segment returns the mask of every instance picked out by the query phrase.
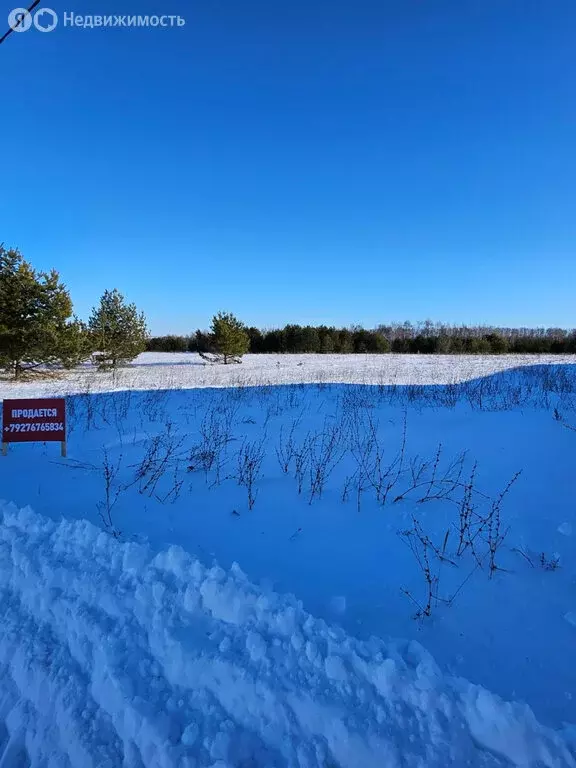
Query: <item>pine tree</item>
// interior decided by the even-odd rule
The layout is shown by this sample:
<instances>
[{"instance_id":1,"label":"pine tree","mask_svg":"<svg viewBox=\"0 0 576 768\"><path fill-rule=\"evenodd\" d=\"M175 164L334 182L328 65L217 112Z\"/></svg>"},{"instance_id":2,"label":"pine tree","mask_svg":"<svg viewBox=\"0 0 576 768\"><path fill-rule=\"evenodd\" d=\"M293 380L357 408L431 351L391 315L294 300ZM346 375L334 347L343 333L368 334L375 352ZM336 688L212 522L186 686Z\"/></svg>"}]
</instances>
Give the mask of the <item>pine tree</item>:
<instances>
[{"instance_id":1,"label":"pine tree","mask_svg":"<svg viewBox=\"0 0 576 768\"><path fill-rule=\"evenodd\" d=\"M100 369L116 368L121 365L131 361L146 349L148 334L144 313L138 311L134 304L126 304L123 295L115 288L113 291L106 290L100 300L99 306L93 309L89 322L89 329L93 339L93 344L96 351L95 359Z\"/></svg>"},{"instance_id":2,"label":"pine tree","mask_svg":"<svg viewBox=\"0 0 576 768\"><path fill-rule=\"evenodd\" d=\"M241 362L240 359L249 349L250 345L250 338L243 324L231 313L220 312L213 317L211 328L213 346L217 354L217 360L221 360L225 364L232 362Z\"/></svg>"},{"instance_id":3,"label":"pine tree","mask_svg":"<svg viewBox=\"0 0 576 768\"><path fill-rule=\"evenodd\" d=\"M266 350L264 350L264 337L262 333L259 329L254 327L249 327L251 328L246 328L246 333L247 331L249 337L250 343L249 351L252 353L261 353Z\"/></svg>"},{"instance_id":4,"label":"pine tree","mask_svg":"<svg viewBox=\"0 0 576 768\"><path fill-rule=\"evenodd\" d=\"M18 379L39 368L50 366L72 368L91 354L89 337L83 325L72 317L72 304L68 291L61 282L57 271L38 272L14 249L6 250L0 244L0 367Z\"/></svg>"},{"instance_id":5,"label":"pine tree","mask_svg":"<svg viewBox=\"0 0 576 768\"><path fill-rule=\"evenodd\" d=\"M93 340L86 324L74 317L72 321L67 324L62 334L60 344L60 356L62 366L69 369L77 366L81 363L90 358L93 352Z\"/></svg>"},{"instance_id":6,"label":"pine tree","mask_svg":"<svg viewBox=\"0 0 576 768\"><path fill-rule=\"evenodd\" d=\"M302 330L302 347L301 351L305 353L316 353L320 351L321 347L321 339L317 328L310 326L305 326Z\"/></svg>"},{"instance_id":7,"label":"pine tree","mask_svg":"<svg viewBox=\"0 0 576 768\"><path fill-rule=\"evenodd\" d=\"M501 334L496 332L492 332L483 336L484 340L488 343L490 347L490 351L495 354L505 354L508 350L508 344L505 338Z\"/></svg>"},{"instance_id":8,"label":"pine tree","mask_svg":"<svg viewBox=\"0 0 576 768\"><path fill-rule=\"evenodd\" d=\"M334 338L330 330L326 330L328 331L324 331L320 338L320 352L324 354L329 354L334 352L335 350Z\"/></svg>"}]
</instances>

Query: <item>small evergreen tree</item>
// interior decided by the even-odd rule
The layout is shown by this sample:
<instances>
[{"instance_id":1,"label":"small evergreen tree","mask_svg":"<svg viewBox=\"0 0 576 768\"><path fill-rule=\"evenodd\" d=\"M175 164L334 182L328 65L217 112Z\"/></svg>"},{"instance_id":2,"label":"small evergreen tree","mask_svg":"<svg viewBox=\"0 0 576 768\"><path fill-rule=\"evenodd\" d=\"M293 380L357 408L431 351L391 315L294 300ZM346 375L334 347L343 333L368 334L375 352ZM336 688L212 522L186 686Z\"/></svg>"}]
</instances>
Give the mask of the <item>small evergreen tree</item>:
<instances>
[{"instance_id":1,"label":"small evergreen tree","mask_svg":"<svg viewBox=\"0 0 576 768\"><path fill-rule=\"evenodd\" d=\"M249 349L251 353L260 353L264 351L264 340L262 332L257 328L252 327L245 329L248 334L250 342L250 347Z\"/></svg>"},{"instance_id":2,"label":"small evergreen tree","mask_svg":"<svg viewBox=\"0 0 576 768\"><path fill-rule=\"evenodd\" d=\"M347 329L341 329L335 333L335 352L347 354L354 352L354 346L352 333Z\"/></svg>"},{"instance_id":3,"label":"small evergreen tree","mask_svg":"<svg viewBox=\"0 0 576 768\"><path fill-rule=\"evenodd\" d=\"M123 295L115 288L111 291L106 290L100 300L99 306L93 309L89 322L89 329L93 339L93 344L96 351L94 357L100 369L116 368L120 365L131 361L146 349L148 334L144 313L138 311L134 304L126 304Z\"/></svg>"},{"instance_id":4,"label":"small evergreen tree","mask_svg":"<svg viewBox=\"0 0 576 768\"><path fill-rule=\"evenodd\" d=\"M250 338L243 324L231 313L220 312L213 317L211 326L212 338L212 343L219 360L227 364L231 362L240 362L240 358L249 350L250 344Z\"/></svg>"},{"instance_id":5,"label":"small evergreen tree","mask_svg":"<svg viewBox=\"0 0 576 768\"><path fill-rule=\"evenodd\" d=\"M283 329L272 329L264 332L263 336L262 351L268 353L281 353L286 352L286 343L285 334Z\"/></svg>"},{"instance_id":6,"label":"small evergreen tree","mask_svg":"<svg viewBox=\"0 0 576 768\"><path fill-rule=\"evenodd\" d=\"M69 369L77 366L91 357L94 350L92 336L86 324L74 317L72 321L67 323L62 334L60 346L60 356L62 366Z\"/></svg>"},{"instance_id":7,"label":"small evergreen tree","mask_svg":"<svg viewBox=\"0 0 576 768\"><path fill-rule=\"evenodd\" d=\"M357 353L384 353L390 351L390 345L388 341L385 337L374 331L369 331L362 328L355 328L353 332L354 350ZM393 351L408 351L408 349L404 350L395 350Z\"/></svg>"},{"instance_id":8,"label":"small evergreen tree","mask_svg":"<svg viewBox=\"0 0 576 768\"><path fill-rule=\"evenodd\" d=\"M320 352L324 354L329 354L335 352L335 344L334 340L333 329L324 327L319 330L320 342Z\"/></svg>"},{"instance_id":9,"label":"small evergreen tree","mask_svg":"<svg viewBox=\"0 0 576 768\"><path fill-rule=\"evenodd\" d=\"M72 318L72 304L68 291L61 282L57 271L38 272L14 249L6 250L0 244L0 367L18 379L36 369L44 366L73 367L91 354L90 339L83 324Z\"/></svg>"},{"instance_id":10,"label":"small evergreen tree","mask_svg":"<svg viewBox=\"0 0 576 768\"><path fill-rule=\"evenodd\" d=\"M317 328L311 326L307 326L302 329L302 347L298 351L306 353L316 353L320 351L321 347L321 339Z\"/></svg>"},{"instance_id":11,"label":"small evergreen tree","mask_svg":"<svg viewBox=\"0 0 576 768\"><path fill-rule=\"evenodd\" d=\"M299 325L289 324L284 327L283 331L285 347L285 351L288 353L298 353L306 351L305 347L306 343L304 329Z\"/></svg>"},{"instance_id":12,"label":"small evergreen tree","mask_svg":"<svg viewBox=\"0 0 576 768\"><path fill-rule=\"evenodd\" d=\"M494 354L505 354L508 350L508 344L505 338L501 334L496 332L492 332L484 336L484 340L488 343L490 347L490 351Z\"/></svg>"}]
</instances>

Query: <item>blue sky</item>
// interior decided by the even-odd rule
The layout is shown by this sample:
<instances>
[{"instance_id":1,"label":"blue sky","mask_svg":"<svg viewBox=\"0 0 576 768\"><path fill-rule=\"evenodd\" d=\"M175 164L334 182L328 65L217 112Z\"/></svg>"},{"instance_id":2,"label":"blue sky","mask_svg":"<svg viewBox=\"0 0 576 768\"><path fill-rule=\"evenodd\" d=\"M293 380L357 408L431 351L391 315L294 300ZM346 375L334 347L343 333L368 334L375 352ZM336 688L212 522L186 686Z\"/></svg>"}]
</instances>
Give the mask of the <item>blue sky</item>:
<instances>
[{"instance_id":1,"label":"blue sky","mask_svg":"<svg viewBox=\"0 0 576 768\"><path fill-rule=\"evenodd\" d=\"M216 309L232 310L250 325L271 326L288 322L373 325L390 320L419 319L513 325L576 325L576 194L576 6L572 0L355 0L351 2L308 0L159 0L86 2L76 7L52 0L57 13L181 14L188 23L181 29L58 29L46 35L34 30L12 36L0 47L2 176L0 199L0 241L18 247L36 267L57 267L71 291L77 313L85 318L105 288L117 287L144 310L154 333L183 332L206 326Z\"/></svg>"}]
</instances>

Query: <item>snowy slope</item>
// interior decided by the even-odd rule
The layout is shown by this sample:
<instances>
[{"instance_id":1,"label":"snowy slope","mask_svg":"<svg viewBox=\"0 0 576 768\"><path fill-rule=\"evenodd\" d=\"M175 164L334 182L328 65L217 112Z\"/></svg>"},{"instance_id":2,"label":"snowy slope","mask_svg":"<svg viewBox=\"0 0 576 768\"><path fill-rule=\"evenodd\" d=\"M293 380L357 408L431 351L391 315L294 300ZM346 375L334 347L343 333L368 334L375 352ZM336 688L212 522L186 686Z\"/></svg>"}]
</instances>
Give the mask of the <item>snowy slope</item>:
<instances>
[{"instance_id":1,"label":"snowy slope","mask_svg":"<svg viewBox=\"0 0 576 768\"><path fill-rule=\"evenodd\" d=\"M506 703L477 685L441 674L431 658L417 643L361 642L307 614L294 598L264 592L253 586L236 566L229 571L206 567L176 546L154 555L135 543L120 543L85 521L56 522L3 503L0 530L0 747L2 768L165 767L313 766L350 768L410 766L576 766L575 755L561 735L539 725L526 705Z\"/></svg>"}]
</instances>

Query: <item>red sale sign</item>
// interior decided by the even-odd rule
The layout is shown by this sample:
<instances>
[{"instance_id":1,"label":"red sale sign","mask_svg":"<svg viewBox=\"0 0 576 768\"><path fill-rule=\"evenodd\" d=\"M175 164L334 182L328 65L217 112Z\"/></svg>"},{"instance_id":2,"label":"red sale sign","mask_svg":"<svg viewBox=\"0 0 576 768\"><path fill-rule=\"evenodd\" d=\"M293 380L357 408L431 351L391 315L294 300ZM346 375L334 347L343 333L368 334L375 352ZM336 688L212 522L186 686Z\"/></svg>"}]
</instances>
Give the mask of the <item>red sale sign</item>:
<instances>
[{"instance_id":1,"label":"red sale sign","mask_svg":"<svg viewBox=\"0 0 576 768\"><path fill-rule=\"evenodd\" d=\"M65 398L51 398L49 399L31 399L3 400L2 440L5 454L8 443L13 442L56 441L62 443L62 452L65 453L66 425Z\"/></svg>"}]
</instances>

